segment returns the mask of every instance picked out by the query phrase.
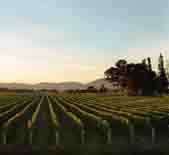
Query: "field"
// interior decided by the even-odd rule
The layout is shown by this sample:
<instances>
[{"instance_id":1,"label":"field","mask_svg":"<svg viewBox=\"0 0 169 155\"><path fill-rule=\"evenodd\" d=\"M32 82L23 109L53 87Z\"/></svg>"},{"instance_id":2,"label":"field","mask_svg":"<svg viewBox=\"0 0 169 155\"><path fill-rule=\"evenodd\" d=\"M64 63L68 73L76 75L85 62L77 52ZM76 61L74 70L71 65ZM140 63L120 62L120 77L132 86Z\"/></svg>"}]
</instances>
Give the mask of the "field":
<instances>
[{"instance_id":1,"label":"field","mask_svg":"<svg viewBox=\"0 0 169 155\"><path fill-rule=\"evenodd\" d=\"M139 97L117 96L98 94L68 94L64 93L56 94L40 93L26 93L24 94L20 93L12 94L4 93L0 95L0 144L17 145L25 145L42 148L47 147L52 147L56 146L73 148L81 146L90 149L97 149L102 148L102 146L113 149L136 146L141 148L164 147L169 143L169 130L168 126L169 118L169 96L157 97Z\"/></svg>"}]
</instances>

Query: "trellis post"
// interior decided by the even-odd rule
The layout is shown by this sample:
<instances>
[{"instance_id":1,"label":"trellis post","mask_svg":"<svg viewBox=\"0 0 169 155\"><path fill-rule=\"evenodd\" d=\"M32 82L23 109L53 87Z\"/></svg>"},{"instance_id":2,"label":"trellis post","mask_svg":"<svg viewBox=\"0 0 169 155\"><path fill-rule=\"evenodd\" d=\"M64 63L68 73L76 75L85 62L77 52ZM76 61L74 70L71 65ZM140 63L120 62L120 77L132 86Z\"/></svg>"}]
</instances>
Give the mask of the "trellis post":
<instances>
[{"instance_id":1,"label":"trellis post","mask_svg":"<svg viewBox=\"0 0 169 155\"><path fill-rule=\"evenodd\" d=\"M135 132L134 125L131 123L129 123L129 132L130 144L134 144L135 140Z\"/></svg>"},{"instance_id":2,"label":"trellis post","mask_svg":"<svg viewBox=\"0 0 169 155\"><path fill-rule=\"evenodd\" d=\"M154 127L152 127L151 130L151 141L152 145L154 145L156 137L156 131Z\"/></svg>"},{"instance_id":3,"label":"trellis post","mask_svg":"<svg viewBox=\"0 0 169 155\"><path fill-rule=\"evenodd\" d=\"M55 133L55 144L58 145L60 141L59 129L58 131L56 128Z\"/></svg>"},{"instance_id":4,"label":"trellis post","mask_svg":"<svg viewBox=\"0 0 169 155\"><path fill-rule=\"evenodd\" d=\"M111 144L112 142L112 131L110 127L107 132L107 144Z\"/></svg>"},{"instance_id":5,"label":"trellis post","mask_svg":"<svg viewBox=\"0 0 169 155\"><path fill-rule=\"evenodd\" d=\"M6 130L3 130L2 133L2 142L3 144L7 144L7 134Z\"/></svg>"},{"instance_id":6,"label":"trellis post","mask_svg":"<svg viewBox=\"0 0 169 155\"><path fill-rule=\"evenodd\" d=\"M33 141L33 133L32 129L29 129L29 144L32 145Z\"/></svg>"}]
</instances>

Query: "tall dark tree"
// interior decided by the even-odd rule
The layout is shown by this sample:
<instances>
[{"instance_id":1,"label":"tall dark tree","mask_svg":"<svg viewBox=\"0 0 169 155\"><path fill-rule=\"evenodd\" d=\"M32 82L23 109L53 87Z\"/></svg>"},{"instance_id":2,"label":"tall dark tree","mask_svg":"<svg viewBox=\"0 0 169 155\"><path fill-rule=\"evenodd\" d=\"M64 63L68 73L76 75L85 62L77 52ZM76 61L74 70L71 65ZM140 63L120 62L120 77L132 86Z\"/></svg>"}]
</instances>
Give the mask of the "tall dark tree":
<instances>
[{"instance_id":1,"label":"tall dark tree","mask_svg":"<svg viewBox=\"0 0 169 155\"><path fill-rule=\"evenodd\" d=\"M148 64L148 68L151 72L152 70L151 58L149 57L147 58Z\"/></svg>"},{"instance_id":2,"label":"tall dark tree","mask_svg":"<svg viewBox=\"0 0 169 155\"><path fill-rule=\"evenodd\" d=\"M162 54L160 52L159 61L158 68L159 70L159 74L164 74L165 73L164 64L164 59Z\"/></svg>"},{"instance_id":3,"label":"tall dark tree","mask_svg":"<svg viewBox=\"0 0 169 155\"><path fill-rule=\"evenodd\" d=\"M144 59L143 58L142 63L145 67L147 64L146 63L146 59Z\"/></svg>"},{"instance_id":4,"label":"tall dark tree","mask_svg":"<svg viewBox=\"0 0 169 155\"><path fill-rule=\"evenodd\" d=\"M167 77L169 80L169 60L167 60L166 65L166 71Z\"/></svg>"},{"instance_id":5,"label":"tall dark tree","mask_svg":"<svg viewBox=\"0 0 169 155\"><path fill-rule=\"evenodd\" d=\"M165 68L164 67L164 58L162 54L160 54L159 58L159 62L158 66L159 72L158 85L159 91L160 93L164 93L168 91L168 80Z\"/></svg>"}]
</instances>

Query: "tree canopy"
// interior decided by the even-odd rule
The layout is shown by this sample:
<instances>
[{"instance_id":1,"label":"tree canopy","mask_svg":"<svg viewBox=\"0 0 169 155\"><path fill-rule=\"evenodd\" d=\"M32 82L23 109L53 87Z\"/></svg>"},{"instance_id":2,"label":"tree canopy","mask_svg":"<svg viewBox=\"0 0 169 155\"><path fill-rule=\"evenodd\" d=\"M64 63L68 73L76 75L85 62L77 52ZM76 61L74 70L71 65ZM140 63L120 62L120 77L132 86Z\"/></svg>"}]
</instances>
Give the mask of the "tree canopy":
<instances>
[{"instance_id":1,"label":"tree canopy","mask_svg":"<svg viewBox=\"0 0 169 155\"><path fill-rule=\"evenodd\" d=\"M133 95L152 95L166 93L168 90L168 81L166 72L164 66L164 59L162 55L163 54L160 54L158 68L158 73L156 73L152 68L151 59L149 56L147 59L143 59L141 63L127 63L127 61L123 59L118 60L115 64L115 67L111 67L107 70L105 72L105 77L106 79L111 81L112 82L118 82L120 86L124 89L127 89L128 94Z\"/></svg>"}]
</instances>

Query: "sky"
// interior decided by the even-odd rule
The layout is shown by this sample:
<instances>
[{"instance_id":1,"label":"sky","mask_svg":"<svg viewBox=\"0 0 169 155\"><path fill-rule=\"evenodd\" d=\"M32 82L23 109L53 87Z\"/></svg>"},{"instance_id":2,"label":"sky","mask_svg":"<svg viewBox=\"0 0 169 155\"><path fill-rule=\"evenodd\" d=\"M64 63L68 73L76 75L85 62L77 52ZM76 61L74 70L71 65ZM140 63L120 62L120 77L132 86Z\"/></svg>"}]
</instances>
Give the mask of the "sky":
<instances>
[{"instance_id":1,"label":"sky","mask_svg":"<svg viewBox=\"0 0 169 155\"><path fill-rule=\"evenodd\" d=\"M29 83L48 82L78 81L85 83L103 77L104 71L112 65L119 59L123 58L129 61L139 61L145 57L151 56L155 67L157 67L156 62L160 51L167 59L169 55L169 0L84 0L4 0L0 0L0 82L25 82Z\"/></svg>"}]
</instances>

